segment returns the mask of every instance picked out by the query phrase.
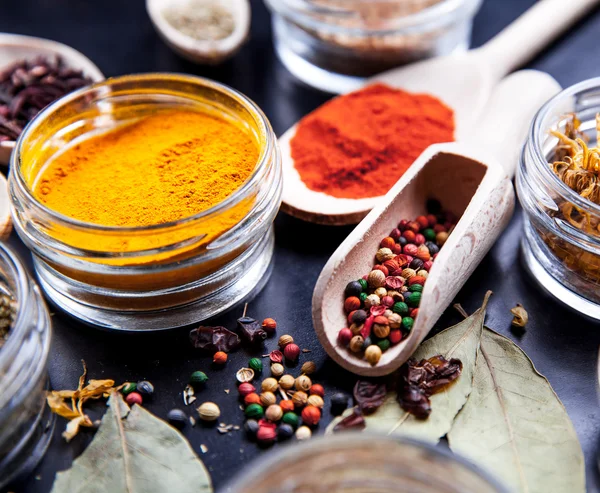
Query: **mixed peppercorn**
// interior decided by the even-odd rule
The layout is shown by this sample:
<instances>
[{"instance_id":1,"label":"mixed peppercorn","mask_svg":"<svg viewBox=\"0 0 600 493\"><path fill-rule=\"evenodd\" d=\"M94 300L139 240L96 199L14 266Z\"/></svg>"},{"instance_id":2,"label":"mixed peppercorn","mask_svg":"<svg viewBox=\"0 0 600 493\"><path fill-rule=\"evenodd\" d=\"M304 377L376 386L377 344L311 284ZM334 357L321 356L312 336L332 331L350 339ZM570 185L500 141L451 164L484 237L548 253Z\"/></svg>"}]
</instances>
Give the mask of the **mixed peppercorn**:
<instances>
[{"instance_id":1,"label":"mixed peppercorn","mask_svg":"<svg viewBox=\"0 0 600 493\"><path fill-rule=\"evenodd\" d=\"M413 221L403 219L381 242L375 257L375 264L370 273L355 281L349 282L345 289L344 298L344 309L347 315L348 326L338 332L338 343L356 354L361 355L372 365L376 365L385 351L391 346L399 343L410 333L417 317L423 289L433 263L440 249L446 241L455 223L455 218L451 213L442 211L440 202L430 199L427 203L428 214L419 216Z\"/></svg>"}]
</instances>

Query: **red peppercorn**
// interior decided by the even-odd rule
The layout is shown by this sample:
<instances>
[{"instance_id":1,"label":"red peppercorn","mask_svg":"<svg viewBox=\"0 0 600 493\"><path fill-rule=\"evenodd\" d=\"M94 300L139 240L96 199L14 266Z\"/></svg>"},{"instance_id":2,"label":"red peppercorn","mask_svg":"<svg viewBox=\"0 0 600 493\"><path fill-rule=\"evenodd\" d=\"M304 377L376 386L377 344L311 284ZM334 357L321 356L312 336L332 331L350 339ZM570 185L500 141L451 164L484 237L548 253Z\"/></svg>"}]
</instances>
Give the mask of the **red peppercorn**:
<instances>
[{"instance_id":1,"label":"red peppercorn","mask_svg":"<svg viewBox=\"0 0 600 493\"><path fill-rule=\"evenodd\" d=\"M441 232L445 232L447 231L444 225L440 224L435 224L433 227L433 229L436 234Z\"/></svg>"},{"instance_id":2,"label":"red peppercorn","mask_svg":"<svg viewBox=\"0 0 600 493\"><path fill-rule=\"evenodd\" d=\"M426 245L422 245L418 247L418 250L416 254L416 257L424 261L425 262L430 260L431 256L429 250Z\"/></svg>"},{"instance_id":3,"label":"red peppercorn","mask_svg":"<svg viewBox=\"0 0 600 493\"><path fill-rule=\"evenodd\" d=\"M418 222L422 230L428 227L429 225L429 221L427 217L425 216L419 216L416 218L416 222Z\"/></svg>"},{"instance_id":4,"label":"red peppercorn","mask_svg":"<svg viewBox=\"0 0 600 493\"><path fill-rule=\"evenodd\" d=\"M281 400L279 404L280 406L284 412L292 412L295 410L295 406L292 400L290 399L283 399L285 400Z\"/></svg>"},{"instance_id":5,"label":"red peppercorn","mask_svg":"<svg viewBox=\"0 0 600 493\"><path fill-rule=\"evenodd\" d=\"M243 397L256 391L255 387L251 384L247 382L240 384L238 388L239 394Z\"/></svg>"},{"instance_id":6,"label":"red peppercorn","mask_svg":"<svg viewBox=\"0 0 600 493\"><path fill-rule=\"evenodd\" d=\"M389 248L391 249L395 244L396 243L394 239L390 237L386 237L381 241L380 246L382 248Z\"/></svg>"},{"instance_id":7,"label":"red peppercorn","mask_svg":"<svg viewBox=\"0 0 600 493\"><path fill-rule=\"evenodd\" d=\"M416 221L412 221L407 224L407 229L413 231L415 234L419 232L421 228L421 225Z\"/></svg>"},{"instance_id":8,"label":"red peppercorn","mask_svg":"<svg viewBox=\"0 0 600 493\"><path fill-rule=\"evenodd\" d=\"M244 397L244 403L247 407L251 404L261 404L261 400L259 395L258 394L253 392L249 394Z\"/></svg>"},{"instance_id":9,"label":"red peppercorn","mask_svg":"<svg viewBox=\"0 0 600 493\"><path fill-rule=\"evenodd\" d=\"M415 244L409 243L403 247L403 252L405 255L416 256L418 252L418 248Z\"/></svg>"},{"instance_id":10,"label":"red peppercorn","mask_svg":"<svg viewBox=\"0 0 600 493\"><path fill-rule=\"evenodd\" d=\"M362 277L363 280L368 280L368 274L367 274L363 276Z\"/></svg>"},{"instance_id":11,"label":"red peppercorn","mask_svg":"<svg viewBox=\"0 0 600 493\"><path fill-rule=\"evenodd\" d=\"M344 307L347 313L360 309L361 305L361 300L357 297L352 296L347 298L344 303Z\"/></svg>"},{"instance_id":12,"label":"red peppercorn","mask_svg":"<svg viewBox=\"0 0 600 493\"><path fill-rule=\"evenodd\" d=\"M428 225L430 228L437 224L437 219L435 215L431 214L430 214L426 216L428 221Z\"/></svg>"},{"instance_id":13,"label":"red peppercorn","mask_svg":"<svg viewBox=\"0 0 600 493\"><path fill-rule=\"evenodd\" d=\"M390 234L389 236L395 241L396 241L400 238L401 234L401 231L397 228L395 228Z\"/></svg>"},{"instance_id":14,"label":"red peppercorn","mask_svg":"<svg viewBox=\"0 0 600 493\"><path fill-rule=\"evenodd\" d=\"M430 260L423 263L423 269L429 272L433 264L434 263Z\"/></svg>"},{"instance_id":15,"label":"red peppercorn","mask_svg":"<svg viewBox=\"0 0 600 493\"><path fill-rule=\"evenodd\" d=\"M268 334L274 334L276 330L277 324L275 320L271 318L267 318L263 320L262 327L267 333Z\"/></svg>"},{"instance_id":16,"label":"red peppercorn","mask_svg":"<svg viewBox=\"0 0 600 493\"><path fill-rule=\"evenodd\" d=\"M300 352L300 350L299 346L293 343L292 344L288 344L284 349L284 355L286 359L293 362L297 360L299 356Z\"/></svg>"},{"instance_id":17,"label":"red peppercorn","mask_svg":"<svg viewBox=\"0 0 600 493\"><path fill-rule=\"evenodd\" d=\"M353 323L352 318L354 314L355 314L357 310L354 310L348 314L347 320L349 324L351 324Z\"/></svg>"},{"instance_id":18,"label":"red peppercorn","mask_svg":"<svg viewBox=\"0 0 600 493\"><path fill-rule=\"evenodd\" d=\"M213 359L213 363L221 365L221 364L225 364L227 361L228 357L227 353L220 351L219 351L214 354Z\"/></svg>"},{"instance_id":19,"label":"red peppercorn","mask_svg":"<svg viewBox=\"0 0 600 493\"><path fill-rule=\"evenodd\" d=\"M408 222L409 221L404 219L400 221L398 225L398 229L401 231L403 231L405 230L408 223Z\"/></svg>"},{"instance_id":20,"label":"red peppercorn","mask_svg":"<svg viewBox=\"0 0 600 493\"><path fill-rule=\"evenodd\" d=\"M373 270L378 270L382 271L387 277L389 274L389 272L387 268L383 265L375 265L373 268Z\"/></svg>"},{"instance_id":21,"label":"red peppercorn","mask_svg":"<svg viewBox=\"0 0 600 493\"><path fill-rule=\"evenodd\" d=\"M388 337L392 345L398 344L402 339L402 332L399 330L391 330L389 335Z\"/></svg>"},{"instance_id":22,"label":"red peppercorn","mask_svg":"<svg viewBox=\"0 0 600 493\"><path fill-rule=\"evenodd\" d=\"M143 399L140 393L133 391L135 392L130 392L125 398L126 403L131 406L135 404L141 405L143 400Z\"/></svg>"},{"instance_id":23,"label":"red peppercorn","mask_svg":"<svg viewBox=\"0 0 600 493\"><path fill-rule=\"evenodd\" d=\"M314 384L310 387L309 394L312 395L317 395L323 398L324 398L325 394L325 391L322 385L318 384Z\"/></svg>"},{"instance_id":24,"label":"red peppercorn","mask_svg":"<svg viewBox=\"0 0 600 493\"><path fill-rule=\"evenodd\" d=\"M374 322L375 316L371 315L366 320L362 330L361 331L361 336L365 339L370 336L371 330Z\"/></svg>"},{"instance_id":25,"label":"red peppercorn","mask_svg":"<svg viewBox=\"0 0 600 493\"><path fill-rule=\"evenodd\" d=\"M317 425L320 420L321 416L320 410L315 406L307 405L302 411L301 416L304 424L309 426L313 426Z\"/></svg>"},{"instance_id":26,"label":"red peppercorn","mask_svg":"<svg viewBox=\"0 0 600 493\"><path fill-rule=\"evenodd\" d=\"M418 245L423 245L426 241L425 237L420 233L416 235L415 240L415 244Z\"/></svg>"},{"instance_id":27,"label":"red peppercorn","mask_svg":"<svg viewBox=\"0 0 600 493\"><path fill-rule=\"evenodd\" d=\"M407 242L412 243L414 242L416 235L416 233L410 230L407 230L403 232L402 235L407 241Z\"/></svg>"},{"instance_id":28,"label":"red peppercorn","mask_svg":"<svg viewBox=\"0 0 600 493\"><path fill-rule=\"evenodd\" d=\"M256 438L259 443L263 445L270 445L274 443L276 439L277 435L276 429L269 426L260 426L256 434Z\"/></svg>"},{"instance_id":29,"label":"red peppercorn","mask_svg":"<svg viewBox=\"0 0 600 493\"><path fill-rule=\"evenodd\" d=\"M348 345L353 336L353 335L352 331L348 328L342 328L338 334L338 341L340 345L344 346L344 347Z\"/></svg>"},{"instance_id":30,"label":"red peppercorn","mask_svg":"<svg viewBox=\"0 0 600 493\"><path fill-rule=\"evenodd\" d=\"M418 308L412 308L410 312L410 317L414 319L415 319L418 314Z\"/></svg>"},{"instance_id":31,"label":"red peppercorn","mask_svg":"<svg viewBox=\"0 0 600 493\"><path fill-rule=\"evenodd\" d=\"M281 363L283 360L283 354L282 352L278 350L274 350L269 353L269 357L271 362L274 363Z\"/></svg>"},{"instance_id":32,"label":"red peppercorn","mask_svg":"<svg viewBox=\"0 0 600 493\"><path fill-rule=\"evenodd\" d=\"M388 308L392 307L394 303L394 299L390 296L384 296L381 301L382 305Z\"/></svg>"},{"instance_id":33,"label":"red peppercorn","mask_svg":"<svg viewBox=\"0 0 600 493\"><path fill-rule=\"evenodd\" d=\"M444 224L444 226L446 229L446 231L450 230L452 228L453 224L452 222L448 221L447 220Z\"/></svg>"},{"instance_id":34,"label":"red peppercorn","mask_svg":"<svg viewBox=\"0 0 600 493\"><path fill-rule=\"evenodd\" d=\"M426 278L421 276L412 276L408 281L408 285L411 286L416 284L423 285L425 284Z\"/></svg>"}]
</instances>

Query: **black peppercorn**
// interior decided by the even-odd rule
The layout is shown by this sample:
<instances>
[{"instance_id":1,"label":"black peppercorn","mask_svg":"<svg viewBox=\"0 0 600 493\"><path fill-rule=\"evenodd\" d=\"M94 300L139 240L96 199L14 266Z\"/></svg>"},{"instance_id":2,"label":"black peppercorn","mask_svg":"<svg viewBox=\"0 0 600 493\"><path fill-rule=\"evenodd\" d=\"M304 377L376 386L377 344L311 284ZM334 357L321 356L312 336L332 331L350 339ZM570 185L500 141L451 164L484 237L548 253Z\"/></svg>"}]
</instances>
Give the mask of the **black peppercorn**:
<instances>
[{"instance_id":1,"label":"black peppercorn","mask_svg":"<svg viewBox=\"0 0 600 493\"><path fill-rule=\"evenodd\" d=\"M413 269L416 271L420 270L422 267L424 263L421 259L417 258L414 258L409 265L409 268Z\"/></svg>"},{"instance_id":2,"label":"black peppercorn","mask_svg":"<svg viewBox=\"0 0 600 493\"><path fill-rule=\"evenodd\" d=\"M250 419L245 422L244 427L245 430L248 436L253 437L255 437L257 432L258 432L259 427L260 427L257 421L252 419Z\"/></svg>"},{"instance_id":3,"label":"black peppercorn","mask_svg":"<svg viewBox=\"0 0 600 493\"><path fill-rule=\"evenodd\" d=\"M371 337L367 337L364 339L363 346L363 350L364 350L368 347L373 344Z\"/></svg>"},{"instance_id":4,"label":"black peppercorn","mask_svg":"<svg viewBox=\"0 0 600 493\"><path fill-rule=\"evenodd\" d=\"M439 248L436 244L435 242L429 241L425 243L425 245L428 249L431 256L432 256L438 253L439 252Z\"/></svg>"},{"instance_id":5,"label":"black peppercorn","mask_svg":"<svg viewBox=\"0 0 600 493\"><path fill-rule=\"evenodd\" d=\"M358 297L362 291L362 287L360 283L357 281L352 281L347 284L347 285L345 289L345 295L347 299L347 297L351 297L353 296Z\"/></svg>"},{"instance_id":6,"label":"black peppercorn","mask_svg":"<svg viewBox=\"0 0 600 493\"><path fill-rule=\"evenodd\" d=\"M291 425L284 423L279 426L278 431L278 436L279 440L286 440L291 438L294 434L294 429Z\"/></svg>"},{"instance_id":7,"label":"black peppercorn","mask_svg":"<svg viewBox=\"0 0 600 493\"><path fill-rule=\"evenodd\" d=\"M178 429L182 429L185 425L188 420L187 416L182 410L178 409L173 409L168 412L167 419L169 423L173 426Z\"/></svg>"},{"instance_id":8,"label":"black peppercorn","mask_svg":"<svg viewBox=\"0 0 600 493\"><path fill-rule=\"evenodd\" d=\"M139 381L136 386L137 388L137 392L141 394L145 401L151 399L154 392L154 386L148 381Z\"/></svg>"},{"instance_id":9,"label":"black peppercorn","mask_svg":"<svg viewBox=\"0 0 600 493\"><path fill-rule=\"evenodd\" d=\"M352 323L356 324L358 326L364 324L367 318L367 314L366 311L362 310L356 310L352 316Z\"/></svg>"},{"instance_id":10,"label":"black peppercorn","mask_svg":"<svg viewBox=\"0 0 600 493\"><path fill-rule=\"evenodd\" d=\"M348 405L348 396L343 393L335 393L331 398L331 406L332 414L336 416L340 415L347 409Z\"/></svg>"},{"instance_id":11,"label":"black peppercorn","mask_svg":"<svg viewBox=\"0 0 600 493\"><path fill-rule=\"evenodd\" d=\"M398 240L398 244L403 247L407 245L408 244L408 240L405 237L401 236Z\"/></svg>"}]
</instances>

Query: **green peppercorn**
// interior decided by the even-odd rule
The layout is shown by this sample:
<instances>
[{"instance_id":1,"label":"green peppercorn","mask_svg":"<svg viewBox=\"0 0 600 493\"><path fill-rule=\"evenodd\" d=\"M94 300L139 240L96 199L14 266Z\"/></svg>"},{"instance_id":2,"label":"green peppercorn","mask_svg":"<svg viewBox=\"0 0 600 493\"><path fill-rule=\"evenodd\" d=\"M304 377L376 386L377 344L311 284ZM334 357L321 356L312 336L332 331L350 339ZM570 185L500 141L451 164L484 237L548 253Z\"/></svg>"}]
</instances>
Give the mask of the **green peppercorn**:
<instances>
[{"instance_id":1,"label":"green peppercorn","mask_svg":"<svg viewBox=\"0 0 600 493\"><path fill-rule=\"evenodd\" d=\"M396 302L393 306L392 311L398 314L403 315L407 314L409 311L408 305L404 302Z\"/></svg>"},{"instance_id":2,"label":"green peppercorn","mask_svg":"<svg viewBox=\"0 0 600 493\"><path fill-rule=\"evenodd\" d=\"M127 382L122 389L122 393L125 395L126 395L132 392L136 391L137 387L136 383L132 382Z\"/></svg>"},{"instance_id":3,"label":"green peppercorn","mask_svg":"<svg viewBox=\"0 0 600 493\"><path fill-rule=\"evenodd\" d=\"M423 290L423 285L415 284L409 288L410 291L414 293L416 292L421 293Z\"/></svg>"},{"instance_id":4,"label":"green peppercorn","mask_svg":"<svg viewBox=\"0 0 600 493\"><path fill-rule=\"evenodd\" d=\"M391 344L388 338L385 339L380 340L376 343L379 348L380 348L382 352L385 352L389 348Z\"/></svg>"},{"instance_id":5,"label":"green peppercorn","mask_svg":"<svg viewBox=\"0 0 600 493\"><path fill-rule=\"evenodd\" d=\"M299 419L298 415L293 412L285 412L282 418L282 422L290 425L295 428L297 427L299 423Z\"/></svg>"},{"instance_id":6,"label":"green peppercorn","mask_svg":"<svg viewBox=\"0 0 600 493\"><path fill-rule=\"evenodd\" d=\"M421 297L421 293L419 292L412 292L409 299L407 302L411 307L418 307L420 303ZM405 299L406 301L406 296Z\"/></svg>"},{"instance_id":7,"label":"green peppercorn","mask_svg":"<svg viewBox=\"0 0 600 493\"><path fill-rule=\"evenodd\" d=\"M208 381L208 377L207 376L204 372L200 371L196 371L191 374L189 381L189 384L193 386L192 387L196 388L201 387Z\"/></svg>"},{"instance_id":8,"label":"green peppercorn","mask_svg":"<svg viewBox=\"0 0 600 493\"><path fill-rule=\"evenodd\" d=\"M363 291L366 291L368 288L368 283L364 278L363 280L362 278L358 280L358 282L361 286Z\"/></svg>"},{"instance_id":9,"label":"green peppercorn","mask_svg":"<svg viewBox=\"0 0 600 493\"><path fill-rule=\"evenodd\" d=\"M262 406L260 404L254 403L246 407L245 411L245 415L250 418L257 419L258 419L262 418L264 414L264 410Z\"/></svg>"},{"instance_id":10,"label":"green peppercorn","mask_svg":"<svg viewBox=\"0 0 600 493\"><path fill-rule=\"evenodd\" d=\"M363 305L368 296L367 293L363 292L359 295L359 299Z\"/></svg>"},{"instance_id":11,"label":"green peppercorn","mask_svg":"<svg viewBox=\"0 0 600 493\"><path fill-rule=\"evenodd\" d=\"M422 233L423 235L427 241L435 241L436 237L436 234L434 230L430 228L427 228L422 231Z\"/></svg>"},{"instance_id":12,"label":"green peppercorn","mask_svg":"<svg viewBox=\"0 0 600 493\"><path fill-rule=\"evenodd\" d=\"M406 333L410 333L414 324L414 319L410 317L404 317L402 320L402 328Z\"/></svg>"},{"instance_id":13,"label":"green peppercorn","mask_svg":"<svg viewBox=\"0 0 600 493\"><path fill-rule=\"evenodd\" d=\"M263 365L261 359L257 358L251 358L249 361L248 366L257 373L261 373L263 369Z\"/></svg>"}]
</instances>

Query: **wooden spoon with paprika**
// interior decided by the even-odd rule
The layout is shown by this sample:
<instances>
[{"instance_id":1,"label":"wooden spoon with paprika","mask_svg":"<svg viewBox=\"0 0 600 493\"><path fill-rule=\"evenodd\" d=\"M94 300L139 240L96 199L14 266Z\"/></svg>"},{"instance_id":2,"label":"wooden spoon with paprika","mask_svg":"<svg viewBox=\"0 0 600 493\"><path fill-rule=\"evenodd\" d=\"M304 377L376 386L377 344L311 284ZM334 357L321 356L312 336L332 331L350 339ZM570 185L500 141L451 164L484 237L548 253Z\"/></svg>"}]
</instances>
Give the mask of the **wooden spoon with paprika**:
<instances>
[{"instance_id":1,"label":"wooden spoon with paprika","mask_svg":"<svg viewBox=\"0 0 600 493\"><path fill-rule=\"evenodd\" d=\"M382 82L392 87L406 90L415 93L425 93L434 96L453 109L455 117L455 140L462 141L469 139L496 84L507 74L524 63L545 47L558 35L593 6L599 4L599 0L541 0L519 18L482 47L470 51L432 59L405 66L376 76L367 83ZM279 140L282 155L284 182L282 210L296 217L315 223L337 225L356 224L376 205L382 200L382 196L356 199L339 198L309 189L302 180L291 156L290 141L296 133L296 125L287 131Z\"/></svg>"},{"instance_id":2,"label":"wooden spoon with paprika","mask_svg":"<svg viewBox=\"0 0 600 493\"><path fill-rule=\"evenodd\" d=\"M330 356L343 367L359 375L374 376L389 374L405 362L429 332L509 222L514 208L514 192L511 180L530 121L540 106L561 89L558 83L546 73L528 70L515 73L500 83L494 91L487 107L484 120L469 143L447 143L430 146L415 162L392 189L336 250L323 269L315 287L312 306L314 327L322 345ZM374 367L361 357L338 345L337 337L340 330L348 325L342 304L346 283L369 273L381 239L394 229L401 218L413 218L425 213L426 201L431 198L439 200L444 208L454 213L459 220L435 260L424 287L417 317L408 337L384 352L379 362Z\"/></svg>"}]
</instances>

